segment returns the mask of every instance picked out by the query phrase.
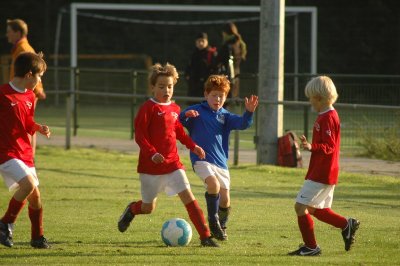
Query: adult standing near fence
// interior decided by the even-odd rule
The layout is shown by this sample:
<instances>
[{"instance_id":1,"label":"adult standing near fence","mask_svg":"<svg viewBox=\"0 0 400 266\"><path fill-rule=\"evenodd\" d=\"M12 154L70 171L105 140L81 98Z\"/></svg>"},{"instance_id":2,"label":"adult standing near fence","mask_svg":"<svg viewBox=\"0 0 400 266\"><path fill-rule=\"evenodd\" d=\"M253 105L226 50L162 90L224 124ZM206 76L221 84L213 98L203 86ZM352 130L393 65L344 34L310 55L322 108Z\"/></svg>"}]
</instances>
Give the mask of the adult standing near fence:
<instances>
[{"instance_id":1,"label":"adult standing near fence","mask_svg":"<svg viewBox=\"0 0 400 266\"><path fill-rule=\"evenodd\" d=\"M196 36L195 43L195 47L193 51L189 62L185 70L185 77L188 83L188 97L204 97L204 84L207 79L211 74L215 74L216 70L217 49L209 45L207 33L201 32ZM196 103L199 101L195 101Z\"/></svg>"},{"instance_id":2,"label":"adult standing near fence","mask_svg":"<svg viewBox=\"0 0 400 266\"><path fill-rule=\"evenodd\" d=\"M10 78L11 81L15 75L14 68L14 64L15 60L21 53L26 52L31 52L35 53L35 51L29 43L27 38L28 32L28 25L23 20L19 19L8 19L7 22L7 26L6 35L9 43L13 45L11 52ZM34 106L36 107L38 99L42 100L46 98L46 96L43 87L41 80L34 90L35 98L35 102ZM33 157L35 157L36 143L36 133L31 138L32 149L33 153Z\"/></svg>"},{"instance_id":3,"label":"adult standing near fence","mask_svg":"<svg viewBox=\"0 0 400 266\"><path fill-rule=\"evenodd\" d=\"M240 86L239 82L240 70L240 65L242 61L246 59L247 51L247 45L243 40L235 24L231 22L225 25L222 32L223 42L221 47L218 52L218 59L219 73L223 74L228 76L231 83L231 87L230 96L234 98L239 97L239 92Z\"/></svg>"}]
</instances>

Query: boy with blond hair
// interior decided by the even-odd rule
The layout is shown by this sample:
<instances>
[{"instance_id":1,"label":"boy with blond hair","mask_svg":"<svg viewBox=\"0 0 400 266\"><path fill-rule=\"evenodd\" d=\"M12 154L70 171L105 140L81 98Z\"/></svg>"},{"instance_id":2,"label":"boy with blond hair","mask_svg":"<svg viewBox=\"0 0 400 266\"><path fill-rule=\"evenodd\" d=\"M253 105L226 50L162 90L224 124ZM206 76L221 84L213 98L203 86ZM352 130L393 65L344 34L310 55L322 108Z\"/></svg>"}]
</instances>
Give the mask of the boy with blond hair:
<instances>
[{"instance_id":1,"label":"boy with blond hair","mask_svg":"<svg viewBox=\"0 0 400 266\"><path fill-rule=\"evenodd\" d=\"M43 211L40 194L38 186L39 182L34 164L32 147L29 137L37 131L45 136L50 137L50 131L48 126L39 124L34 121L35 99L33 91L40 81L42 76L46 70L46 63L42 58L42 54L28 53L21 53L14 62L15 76L8 84L0 85L0 173L9 189L14 192L4 216L0 220L0 243L5 246L9 247L13 247L13 226L20 212L28 200L29 203L28 212L31 223L31 246L35 248L40 248L45 249L50 247L44 235L42 221Z\"/></svg>"},{"instance_id":2,"label":"boy with blond hair","mask_svg":"<svg viewBox=\"0 0 400 266\"><path fill-rule=\"evenodd\" d=\"M333 106L337 99L338 95L333 81L328 76L318 76L309 81L305 88L305 93L315 111L319 113L314 125L312 143L309 143L304 135L300 137L302 148L311 152L310 162L303 186L296 198L295 210L298 218L298 224L304 243L296 250L288 254L290 255L305 256L315 256L321 254L321 249L317 244L314 232L314 224L311 214L319 220L341 229L346 251L349 251L355 240L355 234L360 224L359 220L352 218L348 219L334 212L331 208L335 186L338 182L339 164L340 134L340 122L338 114Z\"/></svg>"},{"instance_id":3,"label":"boy with blond hair","mask_svg":"<svg viewBox=\"0 0 400 266\"><path fill-rule=\"evenodd\" d=\"M177 139L201 159L205 157L204 150L195 143L185 132L178 118L180 111L180 107L171 100L174 90L174 86L177 82L178 78L178 73L175 67L167 63L164 65L157 64L153 65L149 78L150 87L154 95L154 97L146 101L141 107L135 119L135 139L140 148L139 159L137 170L140 178L142 199L138 201L129 203L118 221L118 228L120 232L125 232L136 215L152 213L155 208L158 193L164 191L170 196L178 194L188 213L191 220L200 236L201 246L218 247L218 244L213 241L202 211L190 188L189 182L179 157L176 142Z\"/></svg>"},{"instance_id":4,"label":"boy with blond hair","mask_svg":"<svg viewBox=\"0 0 400 266\"><path fill-rule=\"evenodd\" d=\"M206 191L205 195L208 213L208 220L212 236L219 240L227 240L226 226L230 212L230 174L228 168L229 136L232 130L243 130L248 128L252 123L253 114L258 104L258 97L252 94L250 98L245 98L245 106L246 110L242 116L234 114L223 108L230 89L230 83L226 76L222 75L211 75L206 81L204 89L204 94L206 101L189 107L180 113L180 120L184 126L188 129L190 135L195 142L202 146L206 153L205 158L201 158L191 151L190 157L194 171L204 183L206 187Z\"/></svg>"}]
</instances>

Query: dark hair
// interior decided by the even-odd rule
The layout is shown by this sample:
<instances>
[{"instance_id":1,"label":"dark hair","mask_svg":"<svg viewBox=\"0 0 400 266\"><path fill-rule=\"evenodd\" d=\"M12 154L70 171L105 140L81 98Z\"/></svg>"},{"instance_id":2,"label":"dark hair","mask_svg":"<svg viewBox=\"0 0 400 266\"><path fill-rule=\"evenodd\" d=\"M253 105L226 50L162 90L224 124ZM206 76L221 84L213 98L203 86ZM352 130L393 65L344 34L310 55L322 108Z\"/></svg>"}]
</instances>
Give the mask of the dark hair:
<instances>
[{"instance_id":1,"label":"dark hair","mask_svg":"<svg viewBox=\"0 0 400 266\"><path fill-rule=\"evenodd\" d=\"M203 32L201 32L196 35L196 39L201 39L199 38L204 39L208 39L208 37L207 33Z\"/></svg>"},{"instance_id":2,"label":"dark hair","mask_svg":"<svg viewBox=\"0 0 400 266\"><path fill-rule=\"evenodd\" d=\"M14 63L15 75L17 77L24 77L27 73L31 72L33 76L34 75L38 73L45 72L47 68L47 66L43 58L43 53L38 53L38 54L30 52L24 52L17 56Z\"/></svg>"},{"instance_id":3,"label":"dark hair","mask_svg":"<svg viewBox=\"0 0 400 266\"><path fill-rule=\"evenodd\" d=\"M233 22L229 22L231 23L226 24L223 29L223 33L224 32L230 35L234 35L239 39L241 39L241 36L236 26Z\"/></svg>"}]
</instances>

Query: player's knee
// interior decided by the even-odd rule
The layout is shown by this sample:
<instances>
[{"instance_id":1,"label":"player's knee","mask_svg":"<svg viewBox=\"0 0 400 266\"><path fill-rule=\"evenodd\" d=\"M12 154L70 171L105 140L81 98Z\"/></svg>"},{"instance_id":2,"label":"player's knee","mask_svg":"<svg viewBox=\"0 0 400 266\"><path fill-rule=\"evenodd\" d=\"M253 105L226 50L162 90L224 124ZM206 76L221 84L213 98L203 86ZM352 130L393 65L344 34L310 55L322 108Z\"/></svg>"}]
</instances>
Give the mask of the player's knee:
<instances>
[{"instance_id":1,"label":"player's knee","mask_svg":"<svg viewBox=\"0 0 400 266\"><path fill-rule=\"evenodd\" d=\"M212 176L208 177L207 177L206 181L207 187L207 192L211 194L215 194L219 193L220 189L220 185L219 182L216 177Z\"/></svg>"},{"instance_id":2,"label":"player's knee","mask_svg":"<svg viewBox=\"0 0 400 266\"><path fill-rule=\"evenodd\" d=\"M294 206L295 211L298 216L301 216L306 214L307 212L307 206L296 202Z\"/></svg>"},{"instance_id":3,"label":"player's knee","mask_svg":"<svg viewBox=\"0 0 400 266\"><path fill-rule=\"evenodd\" d=\"M300 204L296 202L294 206L294 210L295 210L297 214L298 210L299 212L301 208L301 204Z\"/></svg>"},{"instance_id":4,"label":"player's knee","mask_svg":"<svg viewBox=\"0 0 400 266\"><path fill-rule=\"evenodd\" d=\"M29 202L29 206L34 209L40 209L42 206L41 201L40 192L38 188L39 187L35 187L34 189L27 198L28 202Z\"/></svg>"},{"instance_id":5,"label":"player's knee","mask_svg":"<svg viewBox=\"0 0 400 266\"><path fill-rule=\"evenodd\" d=\"M19 181L20 191L25 193L27 195L31 194L34 190L36 186L32 177L28 176L27 175L20 183Z\"/></svg>"}]
</instances>

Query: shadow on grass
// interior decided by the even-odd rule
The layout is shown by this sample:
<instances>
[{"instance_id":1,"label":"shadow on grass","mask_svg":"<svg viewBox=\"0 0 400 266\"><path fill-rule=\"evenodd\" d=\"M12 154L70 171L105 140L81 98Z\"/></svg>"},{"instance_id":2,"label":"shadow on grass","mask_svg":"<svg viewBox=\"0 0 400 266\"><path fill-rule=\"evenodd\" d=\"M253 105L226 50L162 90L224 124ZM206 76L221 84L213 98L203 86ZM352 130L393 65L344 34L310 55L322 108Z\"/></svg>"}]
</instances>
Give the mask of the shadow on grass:
<instances>
[{"instance_id":1,"label":"shadow on grass","mask_svg":"<svg viewBox=\"0 0 400 266\"><path fill-rule=\"evenodd\" d=\"M0 257L4 259L26 258L41 257L104 257L104 255L111 256L122 256L129 255L142 256L146 257L151 256L163 256L176 255L176 252L179 252L179 256L185 255L192 256L191 250L203 248L200 243L183 247L169 247L154 240L141 241L105 242L107 243L75 241L71 242L65 241L50 241L51 249L35 249L31 247L29 242L14 242L14 248L3 248L4 251L10 251L9 255L3 252ZM25 253L16 255L15 252L23 251ZM143 251L148 250L148 253ZM154 252L158 250L160 252Z\"/></svg>"},{"instance_id":2,"label":"shadow on grass","mask_svg":"<svg viewBox=\"0 0 400 266\"><path fill-rule=\"evenodd\" d=\"M83 176L99 178L110 179L117 180L115 179L124 180L132 180L132 177L130 176L125 177L117 176L103 175L88 173L86 171L91 171L95 172L100 170L102 169L86 169L85 168L85 172L75 171L68 170L64 170L57 168L49 168L41 167L40 169L41 171L45 171L54 172L59 174L74 175L83 175Z\"/></svg>"}]
</instances>

